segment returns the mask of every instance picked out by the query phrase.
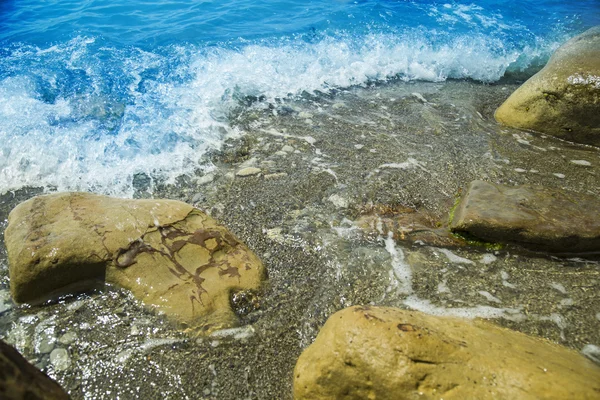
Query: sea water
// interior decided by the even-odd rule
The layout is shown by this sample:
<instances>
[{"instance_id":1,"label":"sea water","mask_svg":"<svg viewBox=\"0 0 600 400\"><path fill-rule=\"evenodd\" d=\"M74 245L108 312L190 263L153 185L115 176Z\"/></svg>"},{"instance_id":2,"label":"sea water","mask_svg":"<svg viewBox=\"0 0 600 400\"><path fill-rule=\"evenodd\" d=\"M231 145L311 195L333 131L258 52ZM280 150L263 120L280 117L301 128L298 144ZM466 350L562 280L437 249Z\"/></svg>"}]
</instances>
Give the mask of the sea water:
<instances>
[{"instance_id":1,"label":"sea water","mask_svg":"<svg viewBox=\"0 0 600 400\"><path fill-rule=\"evenodd\" d=\"M256 101L279 102L307 93L317 94L374 82L463 79L492 83L502 80L523 79L543 66L551 54L563 41L600 23L600 4L597 0L565 1L546 0L513 2L505 0L467 1L406 1L347 0L298 2L281 0L204 1L184 0L152 1L144 0L5 0L0 3L0 194L26 187L41 187L47 190L83 190L131 197L135 178L140 176L150 181L149 191L157 181L171 183L181 175L193 176L212 167L202 155L220 146L227 136L244 134L231 124L232 110Z\"/></svg>"}]
</instances>

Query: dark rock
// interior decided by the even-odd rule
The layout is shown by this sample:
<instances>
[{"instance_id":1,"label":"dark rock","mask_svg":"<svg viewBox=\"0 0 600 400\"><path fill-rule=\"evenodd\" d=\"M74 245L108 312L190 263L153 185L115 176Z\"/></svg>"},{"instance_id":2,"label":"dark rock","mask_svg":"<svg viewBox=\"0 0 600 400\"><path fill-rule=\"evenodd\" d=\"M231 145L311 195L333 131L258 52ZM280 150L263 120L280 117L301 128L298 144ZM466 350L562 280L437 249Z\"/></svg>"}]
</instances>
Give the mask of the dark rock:
<instances>
[{"instance_id":1,"label":"dark rock","mask_svg":"<svg viewBox=\"0 0 600 400\"><path fill-rule=\"evenodd\" d=\"M53 380L32 365L11 346L0 340L0 399L5 400L65 400L70 398L68 394Z\"/></svg>"},{"instance_id":2,"label":"dark rock","mask_svg":"<svg viewBox=\"0 0 600 400\"><path fill-rule=\"evenodd\" d=\"M554 253L575 254L596 253L600 252L600 201L594 196L527 185L519 186L497 185L481 181L474 181L456 209L451 224L452 231L466 234L485 241L516 243L535 251L545 251Z\"/></svg>"}]
</instances>

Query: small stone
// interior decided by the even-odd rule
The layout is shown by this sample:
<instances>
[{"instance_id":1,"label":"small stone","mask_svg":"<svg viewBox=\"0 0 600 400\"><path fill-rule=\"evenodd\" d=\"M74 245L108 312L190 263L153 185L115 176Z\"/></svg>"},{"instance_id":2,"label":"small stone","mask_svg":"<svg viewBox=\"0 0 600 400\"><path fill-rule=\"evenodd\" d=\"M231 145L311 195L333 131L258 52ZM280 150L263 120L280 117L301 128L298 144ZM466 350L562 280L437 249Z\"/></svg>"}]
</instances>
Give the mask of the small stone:
<instances>
[{"instance_id":1,"label":"small stone","mask_svg":"<svg viewBox=\"0 0 600 400\"><path fill-rule=\"evenodd\" d=\"M284 172L280 173L276 173L264 175L264 179L267 180L277 179L284 178L288 176L288 174Z\"/></svg>"},{"instance_id":2,"label":"small stone","mask_svg":"<svg viewBox=\"0 0 600 400\"><path fill-rule=\"evenodd\" d=\"M214 174L207 174L197 179L196 182L199 185L204 185L209 183L213 181L215 177Z\"/></svg>"},{"instance_id":3,"label":"small stone","mask_svg":"<svg viewBox=\"0 0 600 400\"><path fill-rule=\"evenodd\" d=\"M67 350L63 348L56 348L51 352L50 357L50 361L56 371L63 371L70 367L71 361Z\"/></svg>"},{"instance_id":4,"label":"small stone","mask_svg":"<svg viewBox=\"0 0 600 400\"><path fill-rule=\"evenodd\" d=\"M58 339L59 344L68 345L73 343L76 341L77 337L77 335L73 332L68 332L64 334Z\"/></svg>"},{"instance_id":5,"label":"small stone","mask_svg":"<svg viewBox=\"0 0 600 400\"><path fill-rule=\"evenodd\" d=\"M354 147L359 150L363 148L365 146L362 144L355 144Z\"/></svg>"},{"instance_id":6,"label":"small stone","mask_svg":"<svg viewBox=\"0 0 600 400\"><path fill-rule=\"evenodd\" d=\"M518 173L523 173L528 172L524 169L520 168L515 168L514 171Z\"/></svg>"},{"instance_id":7,"label":"small stone","mask_svg":"<svg viewBox=\"0 0 600 400\"><path fill-rule=\"evenodd\" d=\"M328 199L329 201L333 203L336 208L347 208L348 206L348 200L336 194L332 194Z\"/></svg>"},{"instance_id":8,"label":"small stone","mask_svg":"<svg viewBox=\"0 0 600 400\"><path fill-rule=\"evenodd\" d=\"M561 173L553 173L553 175L560 179L564 179L565 177L565 175Z\"/></svg>"},{"instance_id":9,"label":"small stone","mask_svg":"<svg viewBox=\"0 0 600 400\"><path fill-rule=\"evenodd\" d=\"M427 103L428 102L423 96L423 95L417 92L412 93L410 94L421 102L423 103Z\"/></svg>"},{"instance_id":10,"label":"small stone","mask_svg":"<svg viewBox=\"0 0 600 400\"><path fill-rule=\"evenodd\" d=\"M281 151L288 153L290 153L294 152L295 148L289 145L286 145L281 148Z\"/></svg>"},{"instance_id":11,"label":"small stone","mask_svg":"<svg viewBox=\"0 0 600 400\"><path fill-rule=\"evenodd\" d=\"M38 352L42 354L47 354L51 352L54 348L55 339L53 336L43 333L40 336L40 340L38 346Z\"/></svg>"},{"instance_id":12,"label":"small stone","mask_svg":"<svg viewBox=\"0 0 600 400\"><path fill-rule=\"evenodd\" d=\"M572 163L576 165L588 167L592 165L589 161L583 160L571 160L571 164Z\"/></svg>"},{"instance_id":13,"label":"small stone","mask_svg":"<svg viewBox=\"0 0 600 400\"><path fill-rule=\"evenodd\" d=\"M244 177L256 175L260 173L261 171L261 169L260 168L252 167L247 167L240 170L235 174L240 177Z\"/></svg>"},{"instance_id":14,"label":"small stone","mask_svg":"<svg viewBox=\"0 0 600 400\"><path fill-rule=\"evenodd\" d=\"M13 305L10 299L10 294L9 290L0 290L0 314L13 308Z\"/></svg>"}]
</instances>

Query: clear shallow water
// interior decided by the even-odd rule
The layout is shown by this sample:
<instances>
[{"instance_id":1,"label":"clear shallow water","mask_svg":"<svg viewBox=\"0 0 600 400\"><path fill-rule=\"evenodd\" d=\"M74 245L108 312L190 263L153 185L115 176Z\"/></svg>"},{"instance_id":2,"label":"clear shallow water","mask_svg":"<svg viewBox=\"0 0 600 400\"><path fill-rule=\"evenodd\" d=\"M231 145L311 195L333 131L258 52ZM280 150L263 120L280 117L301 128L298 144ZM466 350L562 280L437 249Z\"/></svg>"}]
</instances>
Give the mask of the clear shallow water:
<instances>
[{"instance_id":1,"label":"clear shallow water","mask_svg":"<svg viewBox=\"0 0 600 400\"><path fill-rule=\"evenodd\" d=\"M539 68L555 48L566 39L600 22L600 4L594 0L573 2L533 1L434 2L430 1L320 1L308 2L272 1L201 2L193 1L50 1L17 0L1 2L0 13L0 193L26 186L41 186L63 190L86 190L132 196L134 175L143 173L155 180L175 181L175 177L211 167L199 160L208 149L218 147L226 135L241 133L230 127L230 111L258 98L268 101L388 80L424 80L469 79L492 83L507 75Z\"/></svg>"}]
</instances>

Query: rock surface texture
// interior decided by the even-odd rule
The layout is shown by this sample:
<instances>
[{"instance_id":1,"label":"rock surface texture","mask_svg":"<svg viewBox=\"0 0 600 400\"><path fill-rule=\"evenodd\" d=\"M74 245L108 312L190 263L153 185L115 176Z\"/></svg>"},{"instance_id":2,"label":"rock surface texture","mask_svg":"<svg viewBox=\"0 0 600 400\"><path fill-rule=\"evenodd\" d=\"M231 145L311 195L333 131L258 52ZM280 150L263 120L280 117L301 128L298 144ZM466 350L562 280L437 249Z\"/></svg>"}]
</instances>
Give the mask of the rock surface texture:
<instances>
[{"instance_id":1,"label":"rock surface texture","mask_svg":"<svg viewBox=\"0 0 600 400\"><path fill-rule=\"evenodd\" d=\"M28 362L18 351L11 346L0 340L0 399L7 400L20 400L24 399L31 400L67 400L71 397L55 382Z\"/></svg>"},{"instance_id":2,"label":"rock surface texture","mask_svg":"<svg viewBox=\"0 0 600 400\"><path fill-rule=\"evenodd\" d=\"M498 122L513 127L538 131L571 141L599 146L600 142L600 26L591 29L573 38L557 49L545 67L522 85L497 110L495 116Z\"/></svg>"},{"instance_id":3,"label":"rock surface texture","mask_svg":"<svg viewBox=\"0 0 600 400\"><path fill-rule=\"evenodd\" d=\"M442 399L597 399L600 395L600 368L578 353L543 340L534 338L484 322L444 317L435 317L420 313L390 308L354 306L332 315L321 330L313 344L306 349L299 359L295 368L294 397L298 399Z\"/></svg>"},{"instance_id":4,"label":"rock surface texture","mask_svg":"<svg viewBox=\"0 0 600 400\"><path fill-rule=\"evenodd\" d=\"M462 232L483 240L497 242L513 242L533 250L570 254L600 253L600 201L594 196L527 185L519 186L497 185L482 181L475 181L470 184L467 192L456 209L451 224L451 229L456 232Z\"/></svg>"},{"instance_id":5,"label":"rock surface texture","mask_svg":"<svg viewBox=\"0 0 600 400\"><path fill-rule=\"evenodd\" d=\"M237 319L229 304L232 292L243 290L258 290L266 274L262 263L247 247L210 217L186 203L168 200L129 200L84 193L60 193L33 198L17 206L10 214L5 239L8 252L11 292L15 301L35 303L62 294L93 288L106 281L130 290L139 299L186 326L213 329L235 325Z\"/></svg>"}]
</instances>

